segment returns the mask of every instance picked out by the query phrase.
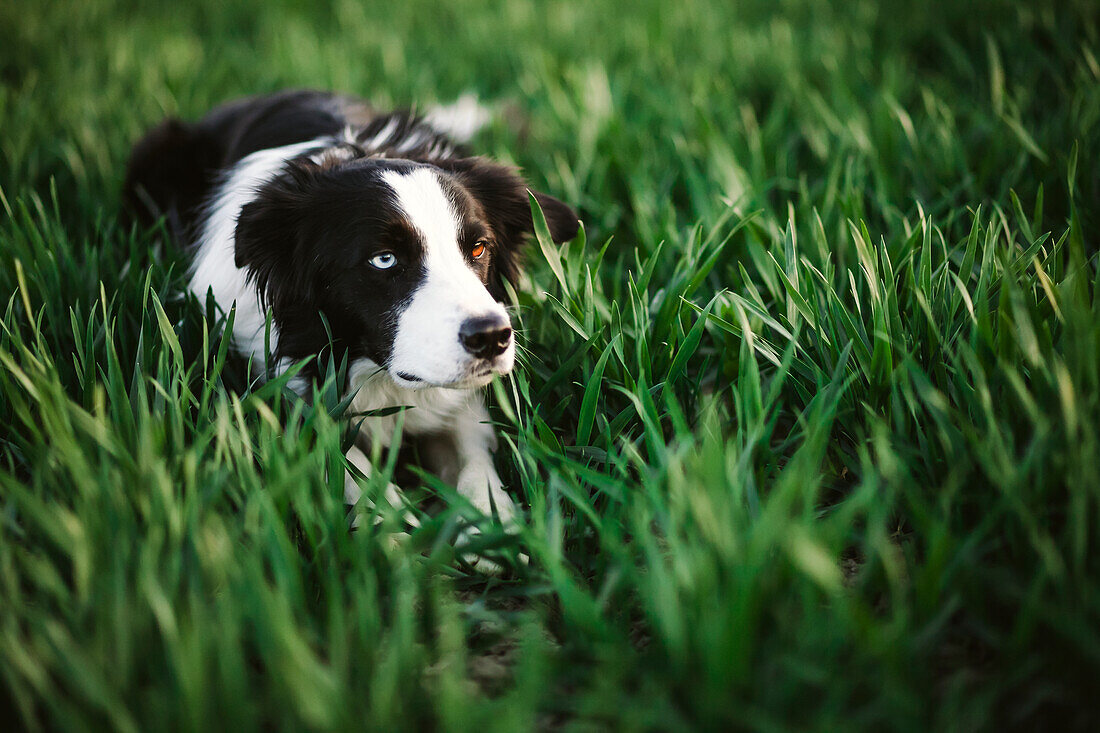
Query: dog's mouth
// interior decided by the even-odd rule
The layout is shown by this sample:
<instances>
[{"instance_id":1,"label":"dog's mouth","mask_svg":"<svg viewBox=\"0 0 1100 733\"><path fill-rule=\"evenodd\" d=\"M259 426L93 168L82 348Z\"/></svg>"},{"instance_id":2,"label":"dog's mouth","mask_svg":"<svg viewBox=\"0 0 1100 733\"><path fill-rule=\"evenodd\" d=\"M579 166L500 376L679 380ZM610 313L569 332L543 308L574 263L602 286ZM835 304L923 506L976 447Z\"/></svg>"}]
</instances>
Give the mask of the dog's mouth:
<instances>
[{"instance_id":1,"label":"dog's mouth","mask_svg":"<svg viewBox=\"0 0 1100 733\"><path fill-rule=\"evenodd\" d=\"M430 387L454 388L458 389L484 386L495 374L504 374L510 370L496 368L489 362L476 365L465 374L457 379L445 382L433 380L405 371L397 371L392 373L399 386L416 389Z\"/></svg>"}]
</instances>

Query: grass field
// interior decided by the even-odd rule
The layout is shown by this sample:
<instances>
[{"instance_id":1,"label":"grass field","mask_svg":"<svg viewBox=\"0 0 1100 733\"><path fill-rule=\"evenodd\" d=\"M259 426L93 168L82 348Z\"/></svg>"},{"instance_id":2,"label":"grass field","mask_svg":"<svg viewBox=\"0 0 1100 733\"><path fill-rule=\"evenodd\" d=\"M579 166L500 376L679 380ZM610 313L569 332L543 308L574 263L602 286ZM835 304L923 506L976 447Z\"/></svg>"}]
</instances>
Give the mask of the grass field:
<instances>
[{"instance_id":1,"label":"grass field","mask_svg":"<svg viewBox=\"0 0 1100 733\"><path fill-rule=\"evenodd\" d=\"M468 729L689 730L1096 730L1100 722L1100 309L1100 12L1094 2L613 2L137 2L8 0L0 12L0 726L43 730ZM253 384L223 337L223 315L185 294L186 260L154 231L129 231L118 222L119 187L129 144L166 113L192 117L231 97L293 86L337 88L392 105L444 103L469 90L506 110L475 147L523 166L534 185L578 206L588 241L533 245L515 313L524 348L516 373L491 389L501 477L529 511L517 538L488 533L483 551L509 564L523 551L531 562L498 579L474 574L450 548L464 510L450 487L424 476L416 493L441 508L396 549L386 539L398 520L386 512L377 531L348 532L340 482L350 420L333 394L338 364L307 406L277 383ZM382 454L377 486L399 466Z\"/></svg>"}]
</instances>

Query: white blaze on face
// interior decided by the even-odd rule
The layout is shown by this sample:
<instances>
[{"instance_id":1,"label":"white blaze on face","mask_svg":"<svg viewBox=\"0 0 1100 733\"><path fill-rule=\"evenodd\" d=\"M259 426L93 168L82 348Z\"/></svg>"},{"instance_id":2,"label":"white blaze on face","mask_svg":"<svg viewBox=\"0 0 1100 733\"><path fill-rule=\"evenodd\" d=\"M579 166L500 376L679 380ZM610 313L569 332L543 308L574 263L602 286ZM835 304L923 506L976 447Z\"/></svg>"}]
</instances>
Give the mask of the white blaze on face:
<instances>
[{"instance_id":1,"label":"white blaze on face","mask_svg":"<svg viewBox=\"0 0 1100 733\"><path fill-rule=\"evenodd\" d=\"M472 386L486 383L493 373L506 373L511 369L514 359L514 343L490 364L472 357L459 341L459 329L467 319L495 315L508 319L504 307L495 301L468 263L459 245L460 219L454 204L444 191L436 170L419 168L407 172L387 171L382 178L395 192L398 205L408 221L419 232L424 248L424 279L399 317L388 371L399 385L412 388L435 385ZM418 382L403 378L402 373L424 381Z\"/></svg>"}]
</instances>

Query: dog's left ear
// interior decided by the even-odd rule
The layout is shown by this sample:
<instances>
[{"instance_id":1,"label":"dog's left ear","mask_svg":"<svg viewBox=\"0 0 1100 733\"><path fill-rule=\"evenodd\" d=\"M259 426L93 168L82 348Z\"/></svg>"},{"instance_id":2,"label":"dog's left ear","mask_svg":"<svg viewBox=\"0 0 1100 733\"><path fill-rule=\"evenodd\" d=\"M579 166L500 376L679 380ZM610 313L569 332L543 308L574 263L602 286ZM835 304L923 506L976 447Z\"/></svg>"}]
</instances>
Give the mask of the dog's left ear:
<instances>
[{"instance_id":1,"label":"dog's left ear","mask_svg":"<svg viewBox=\"0 0 1100 733\"><path fill-rule=\"evenodd\" d=\"M313 269L308 266L310 259L300 254L309 240L302 225L316 205L314 191L321 168L309 161L289 162L282 173L260 188L254 199L243 206L237 220L234 244L235 266L246 270L249 281L255 285L262 300L273 308L278 316L285 307L311 301L313 291Z\"/></svg>"},{"instance_id":2,"label":"dog's left ear","mask_svg":"<svg viewBox=\"0 0 1100 733\"><path fill-rule=\"evenodd\" d=\"M514 169L482 158L476 157L432 162L456 177L481 205L498 242L491 265L490 291L498 300L504 297L503 281L515 282L519 273L519 254L523 245L534 229L526 182ZM553 241L559 243L574 239L579 227L579 220L572 208L550 195L532 191L545 217Z\"/></svg>"},{"instance_id":3,"label":"dog's left ear","mask_svg":"<svg viewBox=\"0 0 1100 733\"><path fill-rule=\"evenodd\" d=\"M573 209L561 201L547 194L536 191L532 191L546 219L551 236L555 243L560 243L571 240L576 236L579 229L579 218Z\"/></svg>"}]
</instances>

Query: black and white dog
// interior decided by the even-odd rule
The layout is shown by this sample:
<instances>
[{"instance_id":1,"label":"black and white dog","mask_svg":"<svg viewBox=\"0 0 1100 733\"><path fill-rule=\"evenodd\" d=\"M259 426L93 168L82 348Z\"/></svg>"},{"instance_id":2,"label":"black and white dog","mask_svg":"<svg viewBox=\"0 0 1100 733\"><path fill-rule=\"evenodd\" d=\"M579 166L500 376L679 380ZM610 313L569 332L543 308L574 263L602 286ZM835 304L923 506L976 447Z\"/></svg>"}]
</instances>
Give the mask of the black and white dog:
<instances>
[{"instance_id":1,"label":"black and white dog","mask_svg":"<svg viewBox=\"0 0 1100 733\"><path fill-rule=\"evenodd\" d=\"M526 185L514 170L482 158L466 157L458 145L475 132L484 110L469 101L419 118L408 113L377 113L361 100L323 92L293 91L228 103L194 124L168 119L135 145L128 167L124 198L145 221L164 215L175 237L192 250L192 290L203 300L209 291L226 313L236 304L233 345L262 369L268 342L276 373L333 345L348 357L352 409L358 413L405 405L404 432L429 443L430 469L454 485L479 510L509 523L516 511L493 466L495 440L479 389L513 368L515 345L509 316L503 305L505 282L517 278L518 252L533 228ZM367 418L347 459L366 474L370 471L364 448L374 441L388 446L399 418L395 415ZM545 194L535 193L555 242L570 240L578 230L578 218L568 206ZM316 372L315 360L291 385L302 392ZM349 472L344 493L353 504L360 492ZM397 505L399 497L391 485L387 498Z\"/></svg>"}]
</instances>

